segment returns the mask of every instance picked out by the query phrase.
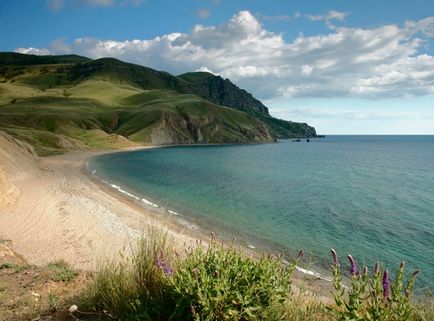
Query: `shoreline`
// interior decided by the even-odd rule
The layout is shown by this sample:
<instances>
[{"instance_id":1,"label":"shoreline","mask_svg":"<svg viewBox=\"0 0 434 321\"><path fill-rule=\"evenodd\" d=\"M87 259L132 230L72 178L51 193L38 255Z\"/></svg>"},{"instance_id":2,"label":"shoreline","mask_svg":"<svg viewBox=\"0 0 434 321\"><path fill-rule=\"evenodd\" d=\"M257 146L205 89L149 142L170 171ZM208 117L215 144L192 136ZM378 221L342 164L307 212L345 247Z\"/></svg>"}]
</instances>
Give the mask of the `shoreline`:
<instances>
[{"instance_id":1,"label":"shoreline","mask_svg":"<svg viewBox=\"0 0 434 321\"><path fill-rule=\"evenodd\" d=\"M116 259L120 253L131 251L131 245L151 227L167 232L169 242L186 247L195 245L198 238L209 243L210 237L208 230L193 226L186 218L184 224L180 224L184 217L160 210L161 214L147 208L94 177L87 169L88 161L93 157L105 154L164 147L165 146L142 146L119 150L81 151L55 156L34 159L34 168L18 175L14 172L10 173L9 181L17 187L20 193L15 202L0 209L2 224L0 228L0 237L11 240L15 251L26 258L32 264L43 265L58 260L64 260L76 268L87 270L93 270L105 260ZM307 289L311 292L325 298L330 296L331 283L300 268L294 275L293 282L296 287ZM257 250L244 246L242 250L249 254L256 255L260 254Z\"/></svg>"},{"instance_id":2,"label":"shoreline","mask_svg":"<svg viewBox=\"0 0 434 321\"><path fill-rule=\"evenodd\" d=\"M105 154L110 154L110 152L90 156L83 165L83 169L90 178L106 192L117 198L122 202L126 202L131 206L148 211L158 219L163 221L166 226L170 229L174 229L178 232L185 233L191 238L198 239L207 243L211 241L211 233L215 234L218 239L226 241L218 229L211 229L211 224L200 224L207 221L193 222L189 216L182 213L178 213L170 209L164 207L158 204L158 200L149 201L146 195L136 195L125 189L125 187L111 182L98 176L97 172L89 167L88 163L90 159ZM332 279L328 276L324 275L320 272L297 266L294 272L294 283L304 286L315 293L328 298L332 289ZM263 244L251 244L245 240L236 238L237 245L244 253L259 258L263 253L276 252L273 254L278 254L278 252L273 251L270 246L268 247ZM165 148L166 146L156 146L143 149L135 149L138 150L144 150L154 148ZM290 262L284 260L285 265ZM129 150L120 152L129 152Z\"/></svg>"},{"instance_id":3,"label":"shoreline","mask_svg":"<svg viewBox=\"0 0 434 321\"><path fill-rule=\"evenodd\" d=\"M168 238L176 240L176 244L193 243L193 239L173 229L169 225L158 220L146 210L132 207L120 198L106 192L83 171L83 166L89 158L106 153L126 151L133 149L124 150L88 151L74 152L63 155L32 159L33 167L19 172L19 161L14 168L5 166L9 181L19 190L19 195L14 201L0 209L1 224L0 229L0 237L12 241L14 250L25 257L30 263L41 265L58 260L64 260L76 268L93 271L103 260L116 258L121 252L129 252L131 245L151 227L168 232Z\"/></svg>"}]
</instances>

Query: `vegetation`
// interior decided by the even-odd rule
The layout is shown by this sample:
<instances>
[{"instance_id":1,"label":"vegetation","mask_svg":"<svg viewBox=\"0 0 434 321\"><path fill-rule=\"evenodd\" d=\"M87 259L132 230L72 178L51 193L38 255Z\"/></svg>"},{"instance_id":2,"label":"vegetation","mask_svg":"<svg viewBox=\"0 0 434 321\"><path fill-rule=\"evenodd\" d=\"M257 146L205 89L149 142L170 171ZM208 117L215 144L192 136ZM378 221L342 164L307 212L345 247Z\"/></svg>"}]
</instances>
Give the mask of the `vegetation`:
<instances>
[{"instance_id":1,"label":"vegetation","mask_svg":"<svg viewBox=\"0 0 434 321\"><path fill-rule=\"evenodd\" d=\"M51 270L52 276L52 280L55 281L59 281L68 282L73 280L78 274L78 273L71 268L65 261L56 261L58 262L53 262L48 264L47 267L50 272Z\"/></svg>"},{"instance_id":2,"label":"vegetation","mask_svg":"<svg viewBox=\"0 0 434 321\"><path fill-rule=\"evenodd\" d=\"M98 148L116 148L133 146L139 144L231 143L268 142L277 137L315 136L315 130L305 124L293 123L276 119L268 115L268 109L248 93L238 88L228 80L206 73L193 73L176 77L167 73L109 58L94 60L72 55L64 56L37 56L12 53L0 53L0 129L33 145L38 155L52 155L75 149Z\"/></svg>"},{"instance_id":3,"label":"vegetation","mask_svg":"<svg viewBox=\"0 0 434 321\"><path fill-rule=\"evenodd\" d=\"M434 303L432 298L413 297L413 284L416 274L410 274L405 282L404 264L400 266L394 279L378 264L370 274L365 268L358 272L355 260L351 258L351 278L343 277L336 254L331 267L334 277L334 300L302 289L299 279L296 287L292 285L292 272L302 253L289 264L283 264L282 258L270 255L254 258L235 248L235 244L227 245L213 240L206 245L200 243L185 251L180 251L162 235L151 229L148 238L140 240L132 255L122 257L116 261L104 262L97 272L91 274L81 271L74 271L65 262L54 262L41 267L28 264L19 257L0 258L0 320L116 320L246 320L326 321L354 320L399 321L434 321Z\"/></svg>"},{"instance_id":4,"label":"vegetation","mask_svg":"<svg viewBox=\"0 0 434 321\"><path fill-rule=\"evenodd\" d=\"M390 285L378 265L371 276L365 268L360 274L354 264L349 288L343 285L343 279L336 256L332 267L335 290L334 294L335 302L331 302L291 288L291 275L301 254L290 265L285 265L280 257L266 256L256 259L247 256L232 245L226 246L213 240L207 247L198 246L180 255L166 243L166 239L154 233L150 238L141 241L137 251L131 260L126 259L120 263L106 265L97 275L81 305L86 311L96 311L120 320L298 320L377 320L381 321L410 320L430 320L434 312L431 300L424 304L415 302L412 297L415 274L411 276L406 286L403 286L404 270L403 264L399 269L395 280Z\"/></svg>"},{"instance_id":5,"label":"vegetation","mask_svg":"<svg viewBox=\"0 0 434 321\"><path fill-rule=\"evenodd\" d=\"M88 283L88 276L83 272L72 280L66 281L54 281L52 271L47 267L39 267L23 263L8 264L4 262L0 271L0 320L10 321L39 320L53 320L64 321L71 320L68 310L71 300L82 292Z\"/></svg>"},{"instance_id":6,"label":"vegetation","mask_svg":"<svg viewBox=\"0 0 434 321\"><path fill-rule=\"evenodd\" d=\"M414 304L412 299L415 280L419 271L413 272L404 286L404 262L402 262L396 274L395 280L391 282L388 270L382 271L379 263L377 263L371 276L369 275L368 268L364 267L362 271L358 271L355 261L350 254L349 257L351 268L350 286L347 291L342 284L342 277L336 252L332 250L334 261L332 268L333 276L335 306L329 308L339 321L351 320L358 321L366 321L383 320L388 321L411 320L419 320L428 319L424 318L424 313L420 313L418 306Z\"/></svg>"},{"instance_id":7,"label":"vegetation","mask_svg":"<svg viewBox=\"0 0 434 321\"><path fill-rule=\"evenodd\" d=\"M246 256L232 246L228 247L213 240L206 250L200 246L189 250L181 256L174 255L175 252L166 245L165 238L158 237L154 236L140 243L138 250L132 261L106 266L97 276L90 292L87 306L97 306L100 311L106 310L114 317L127 320L145 319L154 320L278 320L283 315L282 304L287 300L287 296L291 289L291 275L295 267L296 261L285 267L280 257L264 256L258 260Z\"/></svg>"}]
</instances>

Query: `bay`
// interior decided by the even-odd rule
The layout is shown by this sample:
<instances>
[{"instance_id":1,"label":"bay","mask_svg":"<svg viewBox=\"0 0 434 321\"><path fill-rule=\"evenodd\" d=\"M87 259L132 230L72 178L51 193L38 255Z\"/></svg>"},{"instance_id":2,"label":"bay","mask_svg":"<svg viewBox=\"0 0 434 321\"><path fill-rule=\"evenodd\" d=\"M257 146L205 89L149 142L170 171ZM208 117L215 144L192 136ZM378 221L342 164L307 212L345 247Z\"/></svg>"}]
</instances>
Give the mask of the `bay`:
<instances>
[{"instance_id":1,"label":"bay","mask_svg":"<svg viewBox=\"0 0 434 321\"><path fill-rule=\"evenodd\" d=\"M418 287L434 287L434 136L330 136L326 138L297 141L283 140L276 144L171 147L102 155L91 160L88 166L102 179L123 189L180 215L190 221L220 234L226 238L237 237L247 244L260 249L281 251L292 255L302 248L308 255L308 265L320 270L330 265L329 248L335 248L344 262L344 256L351 253L361 265L373 266L378 259L390 270L396 270L401 260L405 260L409 270L421 269Z\"/></svg>"}]
</instances>

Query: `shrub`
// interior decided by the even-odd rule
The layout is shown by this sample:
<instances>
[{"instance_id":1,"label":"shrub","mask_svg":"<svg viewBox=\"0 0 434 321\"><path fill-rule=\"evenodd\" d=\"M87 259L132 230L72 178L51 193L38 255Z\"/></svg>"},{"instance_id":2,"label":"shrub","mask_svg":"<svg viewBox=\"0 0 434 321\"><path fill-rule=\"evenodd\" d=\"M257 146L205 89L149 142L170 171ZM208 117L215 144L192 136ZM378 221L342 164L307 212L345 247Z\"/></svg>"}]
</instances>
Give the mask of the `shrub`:
<instances>
[{"instance_id":1,"label":"shrub","mask_svg":"<svg viewBox=\"0 0 434 321\"><path fill-rule=\"evenodd\" d=\"M391 282L388 270L383 271L378 263L376 264L372 275L369 275L367 266L362 272L358 271L356 263L351 255L348 256L351 268L350 272L351 274L350 285L347 290L342 284L342 276L338 259L336 252L332 249L333 259L334 263L332 267L333 277L335 307L330 307L329 310L336 316L339 321L347 321L351 320L358 321L392 321L419 320L415 306L412 301L414 284L418 270L412 274L404 286L404 262L402 262L396 274L395 280Z\"/></svg>"},{"instance_id":2,"label":"shrub","mask_svg":"<svg viewBox=\"0 0 434 321\"><path fill-rule=\"evenodd\" d=\"M100 311L106 311L113 317L124 320L259 320L271 320L283 317L283 305L289 297L291 286L290 276L295 267L295 262L288 266L283 265L281 257L264 256L258 260L246 256L232 247L226 247L213 241L207 249L200 247L187 251L185 257L174 259L170 248L166 244L166 235L159 235L153 232L149 238L140 241L132 259L106 265L97 275L86 299L88 308L94 307Z\"/></svg>"},{"instance_id":3,"label":"shrub","mask_svg":"<svg viewBox=\"0 0 434 321\"><path fill-rule=\"evenodd\" d=\"M288 298L291 290L291 275L295 267L295 262L288 266L283 265L281 258L263 255L258 261L246 256L238 250L232 247L226 247L213 241L207 250L200 247L190 251L186 259L179 262L176 272L165 269L167 283L171 297L174 301L175 307L172 319L177 320L271 320L281 316L277 315L279 308Z\"/></svg>"}]
</instances>

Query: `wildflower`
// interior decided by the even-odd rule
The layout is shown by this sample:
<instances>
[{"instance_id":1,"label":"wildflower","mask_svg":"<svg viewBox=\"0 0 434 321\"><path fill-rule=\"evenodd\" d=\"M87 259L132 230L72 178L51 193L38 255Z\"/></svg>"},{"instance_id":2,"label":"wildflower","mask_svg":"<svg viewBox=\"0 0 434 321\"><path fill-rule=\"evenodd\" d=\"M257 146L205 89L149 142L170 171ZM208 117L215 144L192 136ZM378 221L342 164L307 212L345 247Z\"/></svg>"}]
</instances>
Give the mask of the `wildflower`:
<instances>
[{"instance_id":1,"label":"wildflower","mask_svg":"<svg viewBox=\"0 0 434 321\"><path fill-rule=\"evenodd\" d=\"M331 251L333 258L333 262L335 266L338 266L339 264L338 257L336 251L333 249L331 249Z\"/></svg>"},{"instance_id":2,"label":"wildflower","mask_svg":"<svg viewBox=\"0 0 434 321\"><path fill-rule=\"evenodd\" d=\"M350 269L351 275L356 275L357 273L357 267L355 261L351 255L348 255L348 258L350 262Z\"/></svg>"},{"instance_id":3,"label":"wildflower","mask_svg":"<svg viewBox=\"0 0 434 321\"><path fill-rule=\"evenodd\" d=\"M163 251L160 251L158 256L156 264L158 269L162 270L165 274L165 275L170 276L172 273L172 271L170 267L165 260L164 254Z\"/></svg>"},{"instance_id":4,"label":"wildflower","mask_svg":"<svg viewBox=\"0 0 434 321\"><path fill-rule=\"evenodd\" d=\"M378 274L380 271L380 266L379 262L376 262L374 269L374 274Z\"/></svg>"},{"instance_id":5,"label":"wildflower","mask_svg":"<svg viewBox=\"0 0 434 321\"><path fill-rule=\"evenodd\" d=\"M390 283L388 270L385 270L383 276L383 282L382 280L383 288L383 295L384 299L387 299L389 296Z\"/></svg>"}]
</instances>

